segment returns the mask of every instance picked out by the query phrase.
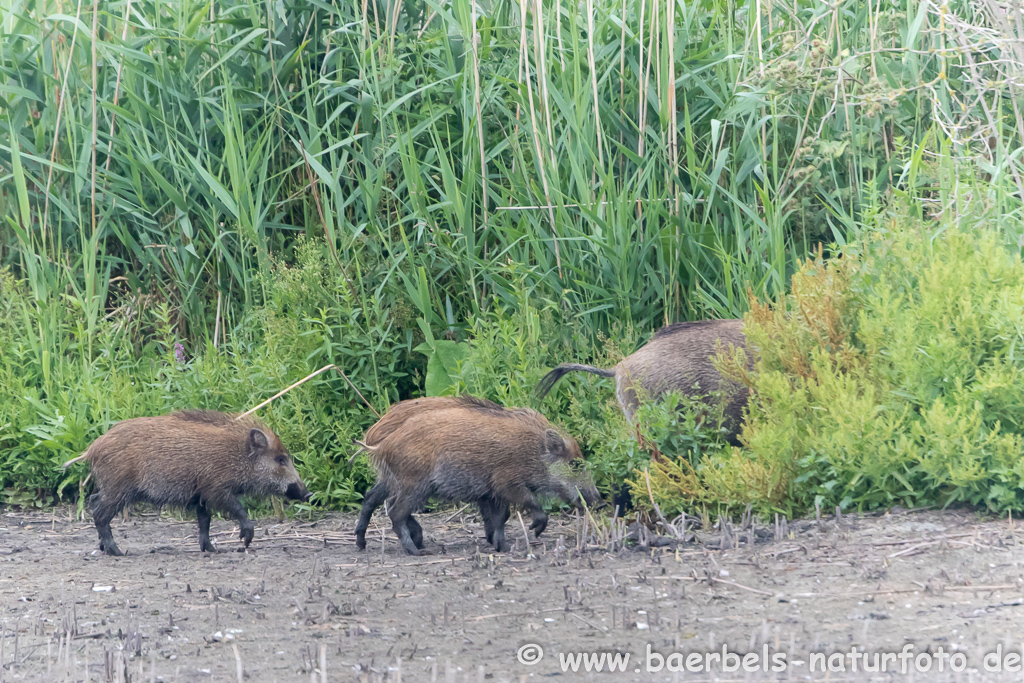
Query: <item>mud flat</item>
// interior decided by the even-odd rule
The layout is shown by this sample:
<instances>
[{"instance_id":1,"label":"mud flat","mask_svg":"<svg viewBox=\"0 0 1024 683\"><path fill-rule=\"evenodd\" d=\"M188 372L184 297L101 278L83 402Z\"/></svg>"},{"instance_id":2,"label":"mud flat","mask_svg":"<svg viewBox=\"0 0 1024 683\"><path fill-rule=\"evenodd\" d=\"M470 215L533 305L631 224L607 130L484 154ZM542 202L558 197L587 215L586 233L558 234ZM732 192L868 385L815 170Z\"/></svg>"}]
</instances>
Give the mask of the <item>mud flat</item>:
<instances>
[{"instance_id":1,"label":"mud flat","mask_svg":"<svg viewBox=\"0 0 1024 683\"><path fill-rule=\"evenodd\" d=\"M214 520L216 555L199 553L195 521L143 512L115 522L115 537L128 556L114 559L97 553L97 534L89 521L74 521L68 508L38 513L0 512L0 651L1 681L456 681L808 681L1019 681L1024 631L1024 523L961 512L896 512L883 516L797 521L783 527L698 531L696 540L655 547L582 545L580 519L554 515L547 532L528 552L515 514L506 528L512 552L490 554L478 514L452 509L420 517L430 555L412 558L401 553L386 517L375 516L364 553L354 546L355 515L328 515L314 521L260 520L250 552L240 554L235 525ZM580 654L605 655L601 674L580 661L576 672L561 663ZM870 669L877 653L887 672L864 672L863 651ZM619 672L607 673L616 653Z\"/></svg>"}]
</instances>

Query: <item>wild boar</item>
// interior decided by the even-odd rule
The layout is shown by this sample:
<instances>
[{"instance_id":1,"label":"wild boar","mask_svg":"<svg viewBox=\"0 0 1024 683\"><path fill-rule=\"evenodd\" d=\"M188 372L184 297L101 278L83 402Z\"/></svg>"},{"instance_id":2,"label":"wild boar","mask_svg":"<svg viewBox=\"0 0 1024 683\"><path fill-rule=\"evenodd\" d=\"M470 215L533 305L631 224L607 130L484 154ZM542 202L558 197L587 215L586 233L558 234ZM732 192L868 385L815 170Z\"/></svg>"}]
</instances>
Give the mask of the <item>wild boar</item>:
<instances>
[{"instance_id":1,"label":"wild boar","mask_svg":"<svg viewBox=\"0 0 1024 683\"><path fill-rule=\"evenodd\" d=\"M378 481L366 494L356 530L357 546L364 550L366 528L375 509L387 499L393 530L407 554L418 555L423 547L422 529L412 516L432 496L452 502L477 502L484 522L486 539L498 552L505 550L504 526L510 514L510 504L522 505L532 513L532 528L538 537L547 526L547 516L537 496L553 496L579 506L581 496L587 505L600 504L600 496L590 476L582 467L582 456L575 440L560 433L541 414L527 408L506 409L489 401L465 396L404 401L396 405L369 431L363 443L378 474Z\"/></svg>"},{"instance_id":2,"label":"wild boar","mask_svg":"<svg viewBox=\"0 0 1024 683\"><path fill-rule=\"evenodd\" d=\"M96 488L88 503L98 532L101 550L116 557L123 554L112 537L110 522L121 509L136 502L147 502L157 506L166 505L196 510L201 551L217 552L209 537L211 512L220 511L233 517L240 526L240 537L248 548L255 530L238 496L280 495L295 500L308 500L311 496L296 471L289 452L274 433L252 417L237 419L220 411L180 411L164 416L134 418L120 422L92 443L82 455L63 464L64 468L83 459L89 461Z\"/></svg>"},{"instance_id":3,"label":"wild boar","mask_svg":"<svg viewBox=\"0 0 1024 683\"><path fill-rule=\"evenodd\" d=\"M655 400L667 392L674 391L695 397L721 392L726 400L725 413L728 440L737 446L743 411L750 390L720 375L710 360L721 350L727 350L730 345L746 350L746 341L740 318L677 323L661 328L648 343L610 369L577 364L562 364L550 371L537 385L536 394L539 399L544 397L562 376L572 371L583 371L615 379L617 399L628 420L632 420L639 405L638 395Z\"/></svg>"},{"instance_id":4,"label":"wild boar","mask_svg":"<svg viewBox=\"0 0 1024 683\"><path fill-rule=\"evenodd\" d=\"M368 430L362 441L352 440L360 447L348 461L349 466L361 450L369 450L399 428L408 418L426 411L452 407L452 397L425 397L421 398L405 400L391 406L384 416ZM372 514L388 497L386 483L378 476L378 481L365 493L361 516L357 526L357 546L361 549L365 549L365 532ZM406 522L416 546L422 548L422 529L416 519L410 515Z\"/></svg>"},{"instance_id":5,"label":"wild boar","mask_svg":"<svg viewBox=\"0 0 1024 683\"><path fill-rule=\"evenodd\" d=\"M391 406L384 416L369 429L360 445L367 446L373 446L384 440L389 435L401 427L409 418L427 411L456 407L457 404L453 398L448 396L442 397L427 397L405 400Z\"/></svg>"}]
</instances>

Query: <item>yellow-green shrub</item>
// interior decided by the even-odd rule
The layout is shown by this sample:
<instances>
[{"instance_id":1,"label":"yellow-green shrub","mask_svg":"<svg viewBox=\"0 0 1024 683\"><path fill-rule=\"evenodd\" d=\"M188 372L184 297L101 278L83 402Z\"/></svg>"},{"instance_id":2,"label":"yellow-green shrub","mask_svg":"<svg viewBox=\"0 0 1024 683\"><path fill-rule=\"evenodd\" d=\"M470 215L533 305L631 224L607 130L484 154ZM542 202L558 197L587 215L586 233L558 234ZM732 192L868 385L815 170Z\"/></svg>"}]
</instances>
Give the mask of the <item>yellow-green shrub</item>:
<instances>
[{"instance_id":1,"label":"yellow-green shrub","mask_svg":"<svg viewBox=\"0 0 1024 683\"><path fill-rule=\"evenodd\" d=\"M999 511L1024 508L1024 271L1019 257L985 229L934 231L918 228L895 232L872 230L838 259L808 262L793 276L792 293L776 305L754 303L746 318L747 339L759 350L758 371L747 380L754 392L743 434L745 448L710 453L695 464L655 463L651 470L652 486L667 508L690 504L755 505L763 510L802 511L820 501L825 507L864 508L968 503ZM719 367L738 377L737 364L722 358Z\"/></svg>"}]
</instances>

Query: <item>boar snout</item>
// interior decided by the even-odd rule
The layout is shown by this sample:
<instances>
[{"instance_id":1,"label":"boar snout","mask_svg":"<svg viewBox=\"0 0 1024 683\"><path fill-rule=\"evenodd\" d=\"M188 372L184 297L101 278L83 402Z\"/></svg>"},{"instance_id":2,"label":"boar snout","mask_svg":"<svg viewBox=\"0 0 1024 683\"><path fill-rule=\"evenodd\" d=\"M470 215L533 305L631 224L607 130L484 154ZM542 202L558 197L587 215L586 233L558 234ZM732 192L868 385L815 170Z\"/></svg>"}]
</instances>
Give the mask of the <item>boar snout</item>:
<instances>
[{"instance_id":1,"label":"boar snout","mask_svg":"<svg viewBox=\"0 0 1024 683\"><path fill-rule=\"evenodd\" d=\"M581 509L585 506L591 509L596 509L603 506L603 502L591 475L586 470L581 460L573 463L559 462L549 465L549 473L556 484L556 488L563 500L576 508Z\"/></svg>"},{"instance_id":2,"label":"boar snout","mask_svg":"<svg viewBox=\"0 0 1024 683\"><path fill-rule=\"evenodd\" d=\"M607 502L603 500L596 488L593 484L581 486L578 484L576 489L577 493L573 502L577 508L582 508L584 503L590 510L598 510L606 506Z\"/></svg>"},{"instance_id":3,"label":"boar snout","mask_svg":"<svg viewBox=\"0 0 1024 683\"><path fill-rule=\"evenodd\" d=\"M288 485L285 493L285 497L290 500L307 501L311 498L313 494L307 490L305 486L300 482L293 482Z\"/></svg>"},{"instance_id":4,"label":"boar snout","mask_svg":"<svg viewBox=\"0 0 1024 683\"><path fill-rule=\"evenodd\" d=\"M572 475L568 482L571 490L574 493L572 502L577 508L581 508L585 506L592 510L600 509L606 505L599 492L590 473L585 470L576 470Z\"/></svg>"}]
</instances>

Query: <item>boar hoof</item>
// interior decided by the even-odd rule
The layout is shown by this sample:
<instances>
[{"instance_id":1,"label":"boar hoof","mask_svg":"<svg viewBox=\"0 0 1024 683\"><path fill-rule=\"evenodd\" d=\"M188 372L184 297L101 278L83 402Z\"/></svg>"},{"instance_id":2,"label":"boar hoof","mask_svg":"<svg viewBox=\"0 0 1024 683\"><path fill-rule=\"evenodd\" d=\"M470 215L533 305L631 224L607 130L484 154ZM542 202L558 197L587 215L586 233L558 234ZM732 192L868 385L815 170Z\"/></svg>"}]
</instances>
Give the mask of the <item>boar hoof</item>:
<instances>
[{"instance_id":1,"label":"boar hoof","mask_svg":"<svg viewBox=\"0 0 1024 683\"><path fill-rule=\"evenodd\" d=\"M244 541L244 547L248 548L254 536L254 526L250 524L241 527L240 530L239 538Z\"/></svg>"},{"instance_id":2,"label":"boar hoof","mask_svg":"<svg viewBox=\"0 0 1024 683\"><path fill-rule=\"evenodd\" d=\"M208 539L201 543L201 552L217 553L218 551L216 547Z\"/></svg>"},{"instance_id":3,"label":"boar hoof","mask_svg":"<svg viewBox=\"0 0 1024 683\"><path fill-rule=\"evenodd\" d=\"M118 556L123 556L124 554L112 540L105 543L101 543L101 550L108 555L117 557Z\"/></svg>"},{"instance_id":4,"label":"boar hoof","mask_svg":"<svg viewBox=\"0 0 1024 683\"><path fill-rule=\"evenodd\" d=\"M532 523L530 528L535 532L535 537L539 537L546 528L548 521L548 519L546 515L534 519Z\"/></svg>"}]
</instances>

